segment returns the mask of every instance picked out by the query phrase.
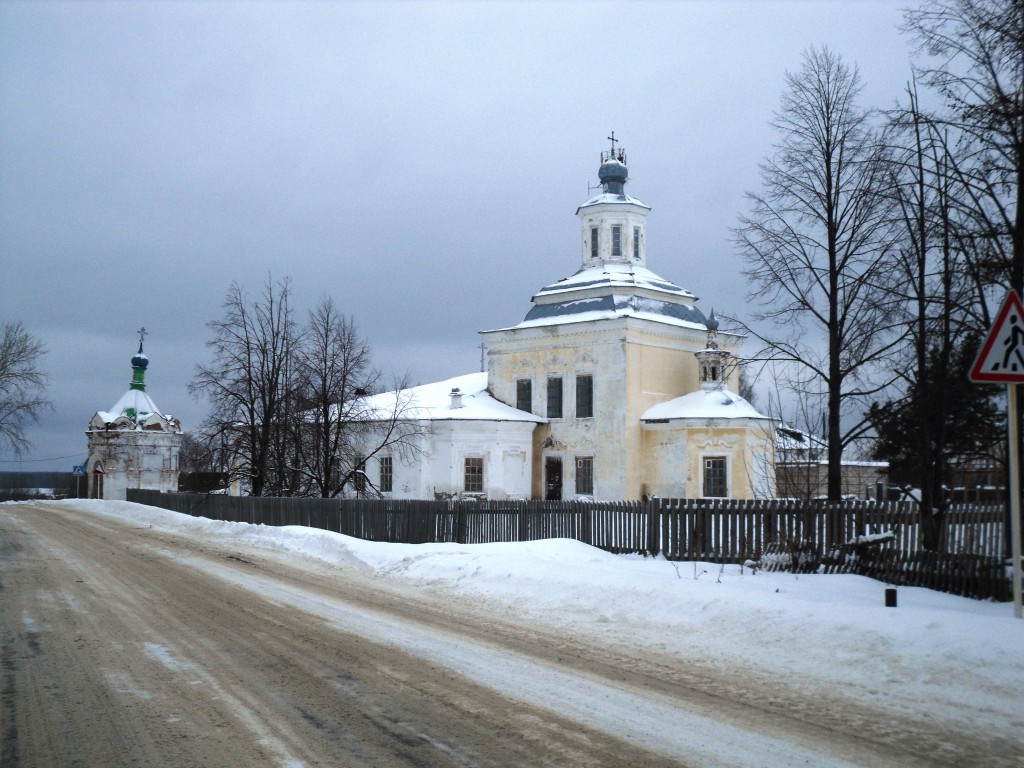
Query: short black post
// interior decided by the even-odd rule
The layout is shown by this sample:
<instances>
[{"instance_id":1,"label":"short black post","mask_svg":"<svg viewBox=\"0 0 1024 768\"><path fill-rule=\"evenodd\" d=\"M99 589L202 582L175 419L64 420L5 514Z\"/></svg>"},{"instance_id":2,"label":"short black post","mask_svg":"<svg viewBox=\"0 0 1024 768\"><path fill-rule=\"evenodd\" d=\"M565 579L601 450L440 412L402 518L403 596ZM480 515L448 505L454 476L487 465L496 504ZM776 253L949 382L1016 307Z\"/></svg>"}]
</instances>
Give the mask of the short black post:
<instances>
[{"instance_id":1,"label":"short black post","mask_svg":"<svg viewBox=\"0 0 1024 768\"><path fill-rule=\"evenodd\" d=\"M897 590L893 587L889 587L885 589L885 607L889 607L893 608L897 607Z\"/></svg>"}]
</instances>

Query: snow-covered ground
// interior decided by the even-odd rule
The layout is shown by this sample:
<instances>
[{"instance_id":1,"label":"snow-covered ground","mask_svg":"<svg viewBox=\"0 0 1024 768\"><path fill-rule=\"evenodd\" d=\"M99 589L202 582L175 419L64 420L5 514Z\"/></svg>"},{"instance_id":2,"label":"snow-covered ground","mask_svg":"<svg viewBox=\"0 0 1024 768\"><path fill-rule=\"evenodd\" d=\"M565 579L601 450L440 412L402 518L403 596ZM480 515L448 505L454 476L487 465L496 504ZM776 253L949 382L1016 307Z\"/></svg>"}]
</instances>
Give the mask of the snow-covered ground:
<instances>
[{"instance_id":1,"label":"snow-covered ground","mask_svg":"<svg viewBox=\"0 0 1024 768\"><path fill-rule=\"evenodd\" d=\"M936 716L1019 738L1024 726L1024 621L1014 619L1011 604L976 601L918 588L899 588L897 608L884 607L885 584L851 575L805 575L753 572L748 568L609 554L569 539L513 544L456 545L403 545L372 543L329 532L298 527L277 528L207 520L124 502L72 501L61 504L231 546L357 569L455 601L472 601L505 620L573 634L608 644L639 648L711 666L751 668L776 677L781 685L834 690L842 695L913 716Z\"/></svg>"}]
</instances>

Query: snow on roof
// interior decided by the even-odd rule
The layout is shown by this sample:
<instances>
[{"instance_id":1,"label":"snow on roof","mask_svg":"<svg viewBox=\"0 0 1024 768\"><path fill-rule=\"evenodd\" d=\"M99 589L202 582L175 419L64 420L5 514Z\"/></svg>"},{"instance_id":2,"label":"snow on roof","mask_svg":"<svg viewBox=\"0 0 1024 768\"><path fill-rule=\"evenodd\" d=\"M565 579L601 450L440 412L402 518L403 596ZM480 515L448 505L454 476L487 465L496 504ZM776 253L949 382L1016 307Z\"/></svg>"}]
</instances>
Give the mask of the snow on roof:
<instances>
[{"instance_id":1,"label":"snow on roof","mask_svg":"<svg viewBox=\"0 0 1024 768\"><path fill-rule=\"evenodd\" d=\"M514 327L523 328L631 317L699 330L706 329L705 319L700 311L693 307L644 297L624 295L614 295L574 300L561 303L535 306L523 321Z\"/></svg>"},{"instance_id":2,"label":"snow on roof","mask_svg":"<svg viewBox=\"0 0 1024 768\"><path fill-rule=\"evenodd\" d=\"M698 330L705 330L707 320L694 305L696 298L691 292L677 286L644 267L632 264L605 264L600 266L584 268L572 275L542 288L533 298L534 305L523 321L513 328L524 328L628 317L638 318Z\"/></svg>"},{"instance_id":3,"label":"snow on roof","mask_svg":"<svg viewBox=\"0 0 1024 768\"><path fill-rule=\"evenodd\" d=\"M620 194L605 192L588 199L578 207L577 212L581 209L591 206L609 203L625 203L635 205L650 210L650 206L624 193Z\"/></svg>"},{"instance_id":4,"label":"snow on roof","mask_svg":"<svg viewBox=\"0 0 1024 768\"><path fill-rule=\"evenodd\" d=\"M163 415L153 400L144 390L130 389L107 411L97 411L89 425L94 428L100 428L98 424L112 425L120 419L122 420L120 427L126 427L125 419L133 422L137 425L143 425L151 416L155 415L166 421L170 422L172 417Z\"/></svg>"},{"instance_id":5,"label":"snow on roof","mask_svg":"<svg viewBox=\"0 0 1024 768\"><path fill-rule=\"evenodd\" d=\"M696 297L689 291L679 287L645 267L639 265L606 263L600 266L582 268L572 275L542 288L538 293L538 297L565 292L582 290L600 287L645 289L665 292L692 299Z\"/></svg>"},{"instance_id":6,"label":"snow on roof","mask_svg":"<svg viewBox=\"0 0 1024 768\"><path fill-rule=\"evenodd\" d=\"M409 418L437 420L510 421L544 423L546 419L504 404L492 397L487 390L487 372L479 372L460 376L439 382L422 385L403 390L397 393L404 415ZM394 412L396 403L396 392L385 392L366 399L367 412L378 413L379 418L386 419ZM461 407L452 407L452 389L458 389L461 395Z\"/></svg>"},{"instance_id":7,"label":"snow on roof","mask_svg":"<svg viewBox=\"0 0 1024 768\"><path fill-rule=\"evenodd\" d=\"M767 418L756 410L750 403L740 396L725 389L697 390L696 391L675 399L652 406L640 417L644 421L654 421L678 419L736 419L740 418L763 419Z\"/></svg>"}]
</instances>

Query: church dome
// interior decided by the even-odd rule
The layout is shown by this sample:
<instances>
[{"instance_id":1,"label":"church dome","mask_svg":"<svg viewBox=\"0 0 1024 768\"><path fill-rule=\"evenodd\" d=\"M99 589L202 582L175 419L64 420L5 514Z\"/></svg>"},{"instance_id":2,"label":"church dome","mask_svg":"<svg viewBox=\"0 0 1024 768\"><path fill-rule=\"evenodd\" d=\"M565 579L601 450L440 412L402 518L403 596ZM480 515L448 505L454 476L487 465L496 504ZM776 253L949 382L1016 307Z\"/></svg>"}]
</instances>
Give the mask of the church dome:
<instances>
[{"instance_id":1,"label":"church dome","mask_svg":"<svg viewBox=\"0 0 1024 768\"><path fill-rule=\"evenodd\" d=\"M624 183L628 178L628 168L621 159L611 157L602 163L599 169L599 179L602 184L613 182Z\"/></svg>"},{"instance_id":2,"label":"church dome","mask_svg":"<svg viewBox=\"0 0 1024 768\"><path fill-rule=\"evenodd\" d=\"M140 368L144 369L148 367L149 361L148 357L143 353L141 345L139 351L131 358L131 364L133 368Z\"/></svg>"}]
</instances>

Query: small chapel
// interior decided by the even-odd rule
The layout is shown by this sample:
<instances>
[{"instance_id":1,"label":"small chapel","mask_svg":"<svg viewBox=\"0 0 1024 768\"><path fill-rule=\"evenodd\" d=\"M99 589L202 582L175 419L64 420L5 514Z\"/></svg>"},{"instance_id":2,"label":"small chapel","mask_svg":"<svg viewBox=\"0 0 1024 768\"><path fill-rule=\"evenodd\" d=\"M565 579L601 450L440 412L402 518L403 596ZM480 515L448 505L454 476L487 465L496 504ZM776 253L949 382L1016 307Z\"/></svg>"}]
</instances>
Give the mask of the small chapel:
<instances>
[{"instance_id":1,"label":"small chapel","mask_svg":"<svg viewBox=\"0 0 1024 768\"><path fill-rule=\"evenodd\" d=\"M90 420L86 434L88 442L88 457L85 468L88 479L88 497L111 500L125 500L127 488L140 488L169 492L178 490L179 452L183 436L179 420L168 414L163 414L146 391L145 375L150 361L143 351L144 329L140 329L138 352L131 358L132 378L129 388L109 410L96 412Z\"/></svg>"},{"instance_id":2,"label":"small chapel","mask_svg":"<svg viewBox=\"0 0 1024 768\"><path fill-rule=\"evenodd\" d=\"M650 497L739 498L771 497L775 494L774 423L738 394L740 336L720 330L713 311L705 317L694 294L655 273L648 265L646 231L649 206L625 192L629 177L626 154L612 139L611 150L601 154L598 176L601 191L578 206L578 267L572 275L543 286L531 299L532 306L519 323L481 332L487 351L487 371L396 393L409 401L422 425L419 450L403 455L379 455L363 469L386 497L425 498L456 495L495 498L630 500Z\"/></svg>"}]
</instances>

